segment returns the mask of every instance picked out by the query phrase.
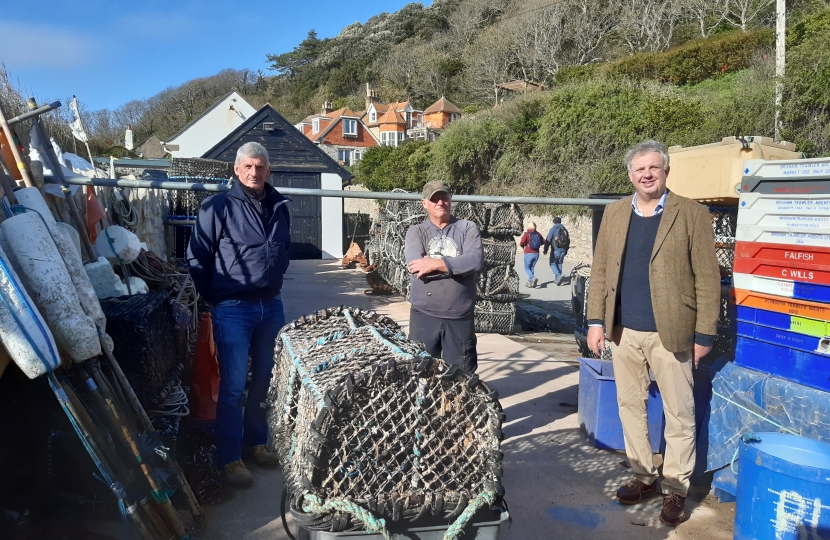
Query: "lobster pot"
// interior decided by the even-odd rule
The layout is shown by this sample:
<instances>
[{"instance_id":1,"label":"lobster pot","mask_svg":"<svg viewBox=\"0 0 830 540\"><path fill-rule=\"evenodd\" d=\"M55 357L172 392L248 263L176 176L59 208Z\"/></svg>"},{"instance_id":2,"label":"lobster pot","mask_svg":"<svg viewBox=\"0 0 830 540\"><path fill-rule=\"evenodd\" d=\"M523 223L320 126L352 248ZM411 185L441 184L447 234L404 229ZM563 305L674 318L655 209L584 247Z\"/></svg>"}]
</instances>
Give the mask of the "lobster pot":
<instances>
[{"instance_id":1,"label":"lobster pot","mask_svg":"<svg viewBox=\"0 0 830 540\"><path fill-rule=\"evenodd\" d=\"M587 320L588 298L590 279L590 265L579 263L571 270L572 308L575 318L575 325L574 336L580 350L580 354L586 358L598 358L588 347L587 342L587 333L588 329ZM611 360L612 356L610 342L606 337L604 349L603 348L601 358L605 360Z\"/></svg>"},{"instance_id":2,"label":"lobster pot","mask_svg":"<svg viewBox=\"0 0 830 540\"><path fill-rule=\"evenodd\" d=\"M709 206L710 217L715 238L715 249L719 267L722 277L731 277L733 270L736 231L737 223L737 206Z\"/></svg>"},{"instance_id":3,"label":"lobster pot","mask_svg":"<svg viewBox=\"0 0 830 540\"><path fill-rule=\"evenodd\" d=\"M516 242L512 239L501 240L494 238L482 238L482 242L485 267L500 266L508 265L512 267L515 263L517 249Z\"/></svg>"},{"instance_id":4,"label":"lobster pot","mask_svg":"<svg viewBox=\"0 0 830 540\"><path fill-rule=\"evenodd\" d=\"M484 234L494 236L520 236L523 232L523 214L518 205L503 203L485 203L484 205L488 212L488 222Z\"/></svg>"},{"instance_id":5,"label":"lobster pot","mask_svg":"<svg viewBox=\"0 0 830 540\"><path fill-rule=\"evenodd\" d=\"M485 205L466 202L461 202L452 204L452 214L459 219L464 219L475 223L479 228L482 234L486 234L489 216L489 212Z\"/></svg>"},{"instance_id":6,"label":"lobster pot","mask_svg":"<svg viewBox=\"0 0 830 540\"><path fill-rule=\"evenodd\" d=\"M502 492L500 443L503 414L496 393L474 375L465 374L426 353L420 343L407 340L387 318L350 308L335 308L304 317L284 327L279 336L273 380L269 394L269 428L283 462L291 513L306 530L344 531L376 528L378 520L418 522L427 516L452 521L466 509L472 513L486 501L493 504Z\"/></svg>"},{"instance_id":7,"label":"lobster pot","mask_svg":"<svg viewBox=\"0 0 830 540\"><path fill-rule=\"evenodd\" d=\"M489 268L485 267L477 276L476 284L477 288L477 295L480 300L491 300L497 302L507 303L515 301L519 298L519 277L513 266L504 265Z\"/></svg>"},{"instance_id":8,"label":"lobster pot","mask_svg":"<svg viewBox=\"0 0 830 540\"><path fill-rule=\"evenodd\" d=\"M513 333L516 313L513 302L505 303L490 301L477 301L475 305L474 322L476 332L485 333L494 333L509 334Z\"/></svg>"}]
</instances>

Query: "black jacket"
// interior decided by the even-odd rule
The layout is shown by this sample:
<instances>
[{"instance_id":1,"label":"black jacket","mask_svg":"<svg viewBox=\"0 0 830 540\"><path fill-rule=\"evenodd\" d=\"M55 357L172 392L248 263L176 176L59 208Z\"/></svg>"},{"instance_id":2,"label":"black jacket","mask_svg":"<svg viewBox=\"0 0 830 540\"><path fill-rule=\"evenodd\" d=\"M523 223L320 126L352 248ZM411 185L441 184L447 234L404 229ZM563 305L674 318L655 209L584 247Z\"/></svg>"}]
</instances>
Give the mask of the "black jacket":
<instances>
[{"instance_id":1,"label":"black jacket","mask_svg":"<svg viewBox=\"0 0 830 540\"><path fill-rule=\"evenodd\" d=\"M242 189L240 181L235 181L229 191L206 198L202 203L189 244L187 256L191 275L197 290L208 302L216 303L226 300L268 300L280 293L284 274L289 265L288 250L290 243L290 217L287 205L288 199L280 194L271 185L265 184L265 195L261 202L268 218L265 222Z\"/></svg>"}]
</instances>

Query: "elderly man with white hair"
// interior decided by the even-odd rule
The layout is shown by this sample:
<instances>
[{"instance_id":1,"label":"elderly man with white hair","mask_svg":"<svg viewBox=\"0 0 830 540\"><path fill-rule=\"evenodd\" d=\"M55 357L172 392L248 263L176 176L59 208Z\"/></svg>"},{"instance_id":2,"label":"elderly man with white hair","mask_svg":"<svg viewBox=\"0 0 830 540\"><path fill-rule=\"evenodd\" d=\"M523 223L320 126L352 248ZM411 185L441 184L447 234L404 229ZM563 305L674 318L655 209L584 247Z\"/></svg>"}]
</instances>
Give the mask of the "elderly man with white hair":
<instances>
[{"instance_id":1,"label":"elderly man with white hair","mask_svg":"<svg viewBox=\"0 0 830 540\"><path fill-rule=\"evenodd\" d=\"M268 153L260 143L249 142L239 148L233 170L239 180L226 192L209 197L202 203L188 249L190 274L198 291L210 305L213 317L213 327L221 377L216 415L216 438L218 462L224 469L228 483L237 486L251 485L253 478L242 460L243 448L248 459L261 466L277 465L276 455L267 448L266 411L261 405L265 400L274 362L273 358L277 333L286 322L280 292L284 274L289 264L290 230L289 200L266 182L270 174ZM246 406L243 402L250 358L252 374Z\"/></svg>"}]
</instances>

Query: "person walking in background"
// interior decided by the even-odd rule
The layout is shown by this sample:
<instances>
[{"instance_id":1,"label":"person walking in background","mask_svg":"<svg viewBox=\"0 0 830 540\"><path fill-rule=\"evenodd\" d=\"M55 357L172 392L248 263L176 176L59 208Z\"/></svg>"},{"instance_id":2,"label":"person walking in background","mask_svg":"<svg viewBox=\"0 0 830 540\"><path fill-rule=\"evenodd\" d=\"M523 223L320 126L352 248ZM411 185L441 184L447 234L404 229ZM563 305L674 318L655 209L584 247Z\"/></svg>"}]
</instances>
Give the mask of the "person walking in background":
<instances>
[{"instance_id":1,"label":"person walking in background","mask_svg":"<svg viewBox=\"0 0 830 540\"><path fill-rule=\"evenodd\" d=\"M285 322L281 292L284 274L289 265L290 229L289 200L265 182L270 175L269 158L266 148L256 142L248 142L237 150L234 171L239 180L226 192L208 197L201 205L187 253L191 276L197 290L209 304L213 319L213 328L221 377L216 414L216 442L218 463L223 467L228 483L235 486L249 486L254 479L242 460L243 449L246 458L261 466L277 466L277 455L267 447L266 409L263 408L273 368L276 336ZM250 360L252 374L246 405L244 394Z\"/></svg>"},{"instance_id":2,"label":"person walking in background","mask_svg":"<svg viewBox=\"0 0 830 540\"><path fill-rule=\"evenodd\" d=\"M662 489L664 496L660 519L665 525L676 526L685 519L685 502L695 462L696 435L692 369L711 349L716 335L720 304L720 276L709 212L705 206L666 190L666 182L669 171L669 154L664 144L651 140L638 143L625 155L625 164L636 194L606 207L598 237L591 271L587 313L588 325L587 345L598 356L605 343L605 332L611 341L613 365L626 452L634 477L619 488L615 496L621 504L637 504L658 492L658 470L654 463L648 430L646 407L651 368L661 392L665 415L665 447Z\"/></svg>"},{"instance_id":3,"label":"person walking in background","mask_svg":"<svg viewBox=\"0 0 830 540\"><path fill-rule=\"evenodd\" d=\"M554 225L550 230L545 241L544 254L547 255L549 246L553 247L550 258L550 266L554 276L554 283L558 286L561 282L563 278L563 263L570 245L570 240L568 231L561 222L561 217L557 216L553 220Z\"/></svg>"},{"instance_id":4,"label":"person walking in background","mask_svg":"<svg viewBox=\"0 0 830 540\"><path fill-rule=\"evenodd\" d=\"M539 280L535 277L534 270L539 258L539 251L542 246L546 244L545 239L536 230L536 224L532 222L520 239L520 247L524 247L524 267L528 277L526 287L531 288L535 288Z\"/></svg>"}]
</instances>

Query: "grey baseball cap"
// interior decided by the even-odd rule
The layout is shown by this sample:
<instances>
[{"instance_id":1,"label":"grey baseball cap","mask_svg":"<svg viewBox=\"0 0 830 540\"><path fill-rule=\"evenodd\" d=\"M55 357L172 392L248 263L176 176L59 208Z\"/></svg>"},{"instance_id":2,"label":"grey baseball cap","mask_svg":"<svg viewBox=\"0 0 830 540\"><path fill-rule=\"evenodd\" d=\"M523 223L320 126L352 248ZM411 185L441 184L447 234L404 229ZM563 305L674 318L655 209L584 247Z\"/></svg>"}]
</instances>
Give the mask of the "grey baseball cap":
<instances>
[{"instance_id":1,"label":"grey baseball cap","mask_svg":"<svg viewBox=\"0 0 830 540\"><path fill-rule=\"evenodd\" d=\"M447 193L448 195L452 195L449 187L444 181L435 181L431 181L426 183L423 189L422 198L426 200L430 200L436 193L443 192Z\"/></svg>"}]
</instances>

